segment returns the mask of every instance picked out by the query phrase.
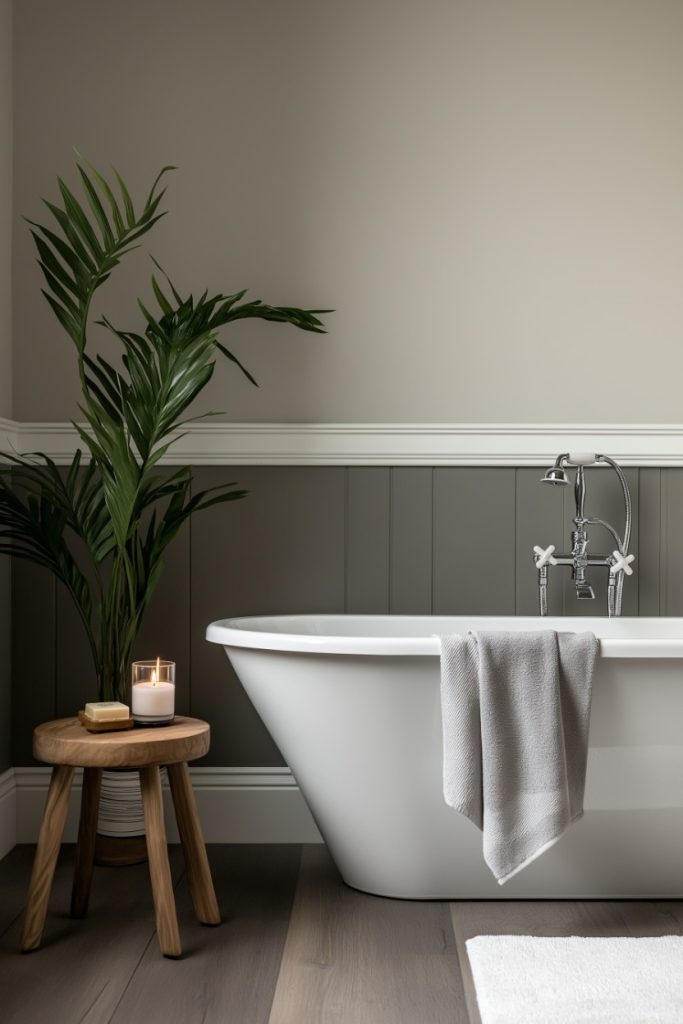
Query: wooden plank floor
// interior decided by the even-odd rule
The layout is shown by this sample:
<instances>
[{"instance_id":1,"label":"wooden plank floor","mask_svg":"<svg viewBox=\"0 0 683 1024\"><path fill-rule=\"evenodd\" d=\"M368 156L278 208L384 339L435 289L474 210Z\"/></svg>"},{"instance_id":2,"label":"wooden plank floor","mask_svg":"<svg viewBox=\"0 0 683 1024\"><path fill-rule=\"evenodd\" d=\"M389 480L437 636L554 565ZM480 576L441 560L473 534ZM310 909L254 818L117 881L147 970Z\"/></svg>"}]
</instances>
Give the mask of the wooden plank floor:
<instances>
[{"instance_id":1,"label":"wooden plank floor","mask_svg":"<svg viewBox=\"0 0 683 1024\"><path fill-rule=\"evenodd\" d=\"M323 846L211 846L209 854L223 920L219 928L205 928L194 922L178 847L170 851L184 953L182 961L165 960L158 953L146 864L130 868L96 868L89 918L80 922L67 917L74 847L64 847L58 865L43 949L24 957L18 953L22 907L31 867L32 848L18 847L0 863L0 1021L4 1024L239 1024L480 1024L465 948L467 939L478 934L583 935L591 936L683 934L683 902L617 902L399 901L368 896L345 887Z\"/></svg>"}]
</instances>

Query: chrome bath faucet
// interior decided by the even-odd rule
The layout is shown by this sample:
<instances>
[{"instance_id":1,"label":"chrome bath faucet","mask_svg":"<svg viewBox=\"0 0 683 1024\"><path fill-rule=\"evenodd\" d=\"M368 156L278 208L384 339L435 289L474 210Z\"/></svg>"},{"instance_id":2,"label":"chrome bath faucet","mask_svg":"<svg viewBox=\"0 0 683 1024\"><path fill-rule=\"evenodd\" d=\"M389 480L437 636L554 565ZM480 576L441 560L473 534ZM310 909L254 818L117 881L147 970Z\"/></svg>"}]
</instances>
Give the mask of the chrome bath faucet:
<instances>
[{"instance_id":1,"label":"chrome bath faucet","mask_svg":"<svg viewBox=\"0 0 683 1024\"><path fill-rule=\"evenodd\" d=\"M571 534L572 552L556 554L554 544L546 548L534 546L534 559L538 574L540 615L547 616L548 566L566 565L571 567L577 599L593 600L596 594L585 576L588 568L601 567L608 569L607 611L610 617L621 616L624 575L632 575L635 556L628 553L631 533L632 513L631 497L625 475L617 463L607 455L587 453L563 453L557 457L554 464L544 475L541 482L563 487L570 483L568 469L575 469L574 490L576 514L573 520L575 527ZM585 511L586 495L585 469L602 463L607 464L617 474L623 494L625 513L623 539L613 526L597 516L587 516ZM588 554L589 540L587 526L601 526L610 533L616 545L611 554Z\"/></svg>"}]
</instances>

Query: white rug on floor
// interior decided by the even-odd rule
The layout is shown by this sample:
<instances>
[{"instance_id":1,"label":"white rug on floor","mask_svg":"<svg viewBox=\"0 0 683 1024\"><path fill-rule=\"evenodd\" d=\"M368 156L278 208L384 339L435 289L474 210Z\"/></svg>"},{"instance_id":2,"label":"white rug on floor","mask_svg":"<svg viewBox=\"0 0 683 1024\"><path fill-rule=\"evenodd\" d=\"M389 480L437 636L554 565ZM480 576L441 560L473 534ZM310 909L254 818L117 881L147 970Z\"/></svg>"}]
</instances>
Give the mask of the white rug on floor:
<instances>
[{"instance_id":1,"label":"white rug on floor","mask_svg":"<svg viewBox=\"0 0 683 1024\"><path fill-rule=\"evenodd\" d=\"M502 936L479 936L466 943L474 979L482 1024L647 1024L683 1024L683 936L632 938L533 937L506 935Z\"/></svg>"}]
</instances>

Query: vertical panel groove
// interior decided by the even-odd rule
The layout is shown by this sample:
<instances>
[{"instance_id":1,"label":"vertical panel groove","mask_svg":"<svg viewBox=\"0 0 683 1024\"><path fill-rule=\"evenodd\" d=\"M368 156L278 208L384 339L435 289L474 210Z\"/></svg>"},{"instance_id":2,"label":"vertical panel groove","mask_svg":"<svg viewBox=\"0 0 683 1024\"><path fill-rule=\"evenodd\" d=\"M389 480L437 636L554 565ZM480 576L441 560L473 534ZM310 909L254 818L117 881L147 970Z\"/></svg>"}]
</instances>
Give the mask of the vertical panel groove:
<instances>
[{"instance_id":1,"label":"vertical panel groove","mask_svg":"<svg viewBox=\"0 0 683 1024\"><path fill-rule=\"evenodd\" d=\"M662 578L663 614L670 616L677 616L683 614L683 536L680 529L680 524L683 517L683 468L667 468L663 473L662 508L663 526L660 553L660 569Z\"/></svg>"},{"instance_id":2,"label":"vertical panel groove","mask_svg":"<svg viewBox=\"0 0 683 1024\"><path fill-rule=\"evenodd\" d=\"M431 474L431 560L430 570L431 572L431 609L430 614L435 614L436 603L435 588L436 584L435 557L435 516L436 502L435 497L436 475L434 467L431 467Z\"/></svg>"},{"instance_id":3,"label":"vertical panel groove","mask_svg":"<svg viewBox=\"0 0 683 1024\"><path fill-rule=\"evenodd\" d=\"M659 484L659 511L660 525L659 536L658 559L659 609L658 610L659 614L666 614L665 610L666 606L663 599L663 586L664 572L663 549L663 525L664 503L664 496L663 489L664 483L663 479L665 471L660 469Z\"/></svg>"},{"instance_id":4,"label":"vertical panel groove","mask_svg":"<svg viewBox=\"0 0 683 1024\"><path fill-rule=\"evenodd\" d=\"M348 536L347 556L348 568L348 611L359 614L387 614L389 609L388 583L390 552L388 546L390 523L390 467L362 466L349 469Z\"/></svg>"},{"instance_id":5,"label":"vertical panel groove","mask_svg":"<svg viewBox=\"0 0 683 1024\"><path fill-rule=\"evenodd\" d=\"M640 568L638 571L636 591L636 613L639 617L641 613L641 588L640 584L641 576ZM637 470L637 499L639 509L642 509L642 495L641 491L642 481L642 475L640 469Z\"/></svg>"},{"instance_id":6,"label":"vertical panel groove","mask_svg":"<svg viewBox=\"0 0 683 1024\"><path fill-rule=\"evenodd\" d=\"M638 614L648 616L659 615L661 611L661 581L660 577L662 517L661 471L657 468L641 468L639 472L639 501L638 540L636 573L638 600Z\"/></svg>"},{"instance_id":7,"label":"vertical panel groove","mask_svg":"<svg viewBox=\"0 0 683 1024\"><path fill-rule=\"evenodd\" d=\"M393 612L393 596L392 592L394 571L393 564L395 554L393 539L394 531L393 527L395 510L394 501L395 468L390 466L389 471L388 496L389 508L387 538L387 608L390 614Z\"/></svg>"},{"instance_id":8,"label":"vertical panel groove","mask_svg":"<svg viewBox=\"0 0 683 1024\"><path fill-rule=\"evenodd\" d=\"M518 614L517 596L518 568L518 546L517 542L518 534L518 476L519 470L515 467L514 474L513 522L513 584L514 606L514 615Z\"/></svg>"},{"instance_id":9,"label":"vertical panel groove","mask_svg":"<svg viewBox=\"0 0 683 1024\"><path fill-rule=\"evenodd\" d=\"M432 606L432 474L428 467L395 467L391 474L390 498L389 607L393 614L430 614Z\"/></svg>"},{"instance_id":10,"label":"vertical panel groove","mask_svg":"<svg viewBox=\"0 0 683 1024\"><path fill-rule=\"evenodd\" d=\"M666 562L662 553L668 548L669 496L669 486L670 478L668 470L662 470L660 480L660 548L659 569L660 591L660 615L668 615L668 574Z\"/></svg>"},{"instance_id":11,"label":"vertical panel groove","mask_svg":"<svg viewBox=\"0 0 683 1024\"><path fill-rule=\"evenodd\" d=\"M569 536L569 530L568 517L567 504L566 499L563 502L563 539ZM562 596L562 615L566 615L567 611L567 591L564 582L561 586Z\"/></svg>"},{"instance_id":12,"label":"vertical panel groove","mask_svg":"<svg viewBox=\"0 0 683 1024\"><path fill-rule=\"evenodd\" d=\"M343 559L343 602L344 612L348 613L348 574L349 534L349 468L345 466L343 477L343 499L344 503L343 514L343 542L344 546Z\"/></svg>"}]
</instances>

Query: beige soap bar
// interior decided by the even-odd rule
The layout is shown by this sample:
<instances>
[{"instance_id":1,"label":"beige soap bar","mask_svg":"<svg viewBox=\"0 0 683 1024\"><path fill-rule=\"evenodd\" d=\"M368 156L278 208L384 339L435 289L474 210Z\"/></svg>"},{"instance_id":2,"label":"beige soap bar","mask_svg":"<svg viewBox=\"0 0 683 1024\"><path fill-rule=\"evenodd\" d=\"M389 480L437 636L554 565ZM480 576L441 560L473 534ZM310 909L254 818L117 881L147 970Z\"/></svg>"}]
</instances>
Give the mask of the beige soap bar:
<instances>
[{"instance_id":1,"label":"beige soap bar","mask_svg":"<svg viewBox=\"0 0 683 1024\"><path fill-rule=\"evenodd\" d=\"M129 707L121 702L115 701L86 703L84 713L90 720L100 722L111 721L125 719L129 718Z\"/></svg>"}]
</instances>

